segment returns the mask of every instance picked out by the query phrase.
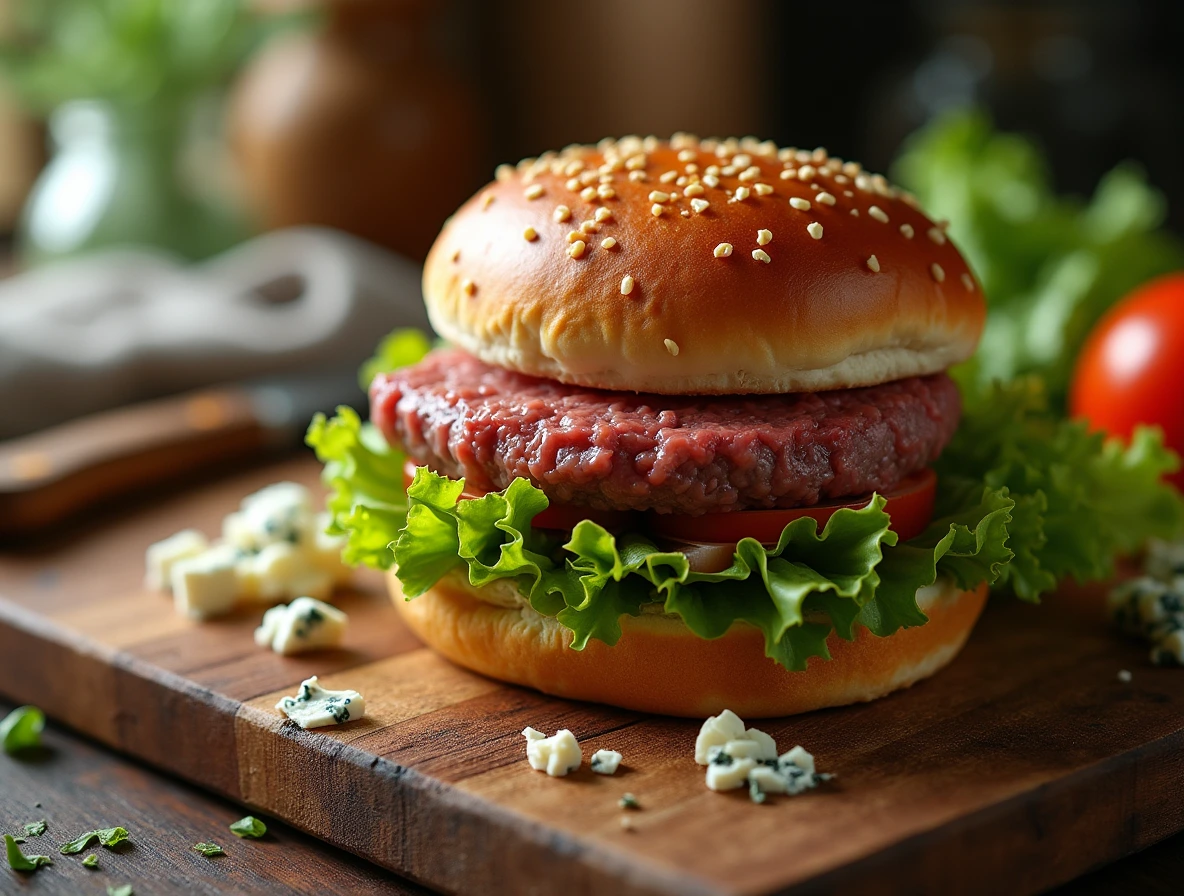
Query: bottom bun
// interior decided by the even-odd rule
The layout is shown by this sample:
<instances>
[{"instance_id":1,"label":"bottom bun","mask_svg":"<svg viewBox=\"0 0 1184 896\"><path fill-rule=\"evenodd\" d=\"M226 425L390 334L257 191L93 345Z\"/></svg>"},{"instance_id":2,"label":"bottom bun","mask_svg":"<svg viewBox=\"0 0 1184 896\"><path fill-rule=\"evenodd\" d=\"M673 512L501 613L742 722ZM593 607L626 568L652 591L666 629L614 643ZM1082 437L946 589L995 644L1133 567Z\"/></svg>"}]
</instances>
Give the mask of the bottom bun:
<instances>
[{"instance_id":1,"label":"bottom bun","mask_svg":"<svg viewBox=\"0 0 1184 896\"><path fill-rule=\"evenodd\" d=\"M678 617L656 614L621 618L623 635L615 647L591 640L582 652L568 648L572 633L553 618L542 616L528 606L506 607L473 596L477 589L455 574L445 578L425 594L407 602L394 572L387 576L393 599L405 622L421 640L457 664L486 675L562 697L603 703L650 713L695 717L714 715L728 707L744 718L780 716L875 699L928 677L949 663L963 646L986 602L987 586L968 592L946 583L925 590L922 606L930 622L881 639L860 626L850 643L832 633L827 642L832 660L810 659L807 671L791 672L765 656L763 634L747 623L737 623L722 637L708 641L693 634Z\"/></svg>"}]
</instances>

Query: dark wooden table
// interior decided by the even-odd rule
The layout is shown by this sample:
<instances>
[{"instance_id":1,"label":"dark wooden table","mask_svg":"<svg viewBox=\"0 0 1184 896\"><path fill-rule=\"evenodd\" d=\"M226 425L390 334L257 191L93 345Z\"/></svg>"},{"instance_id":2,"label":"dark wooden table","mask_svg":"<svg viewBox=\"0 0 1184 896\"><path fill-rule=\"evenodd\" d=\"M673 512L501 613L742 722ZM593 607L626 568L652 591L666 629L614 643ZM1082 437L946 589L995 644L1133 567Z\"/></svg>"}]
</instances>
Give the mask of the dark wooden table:
<instances>
[{"instance_id":1,"label":"dark wooden table","mask_svg":"<svg viewBox=\"0 0 1184 896\"><path fill-rule=\"evenodd\" d=\"M26 875L0 867L0 894L103 894L107 885L133 884L137 896L183 892L193 894L265 893L325 894L336 893L419 896L427 891L354 856L335 849L269 818L267 836L260 841L238 840L226 826L246 814L240 807L125 759L72 732L51 724L45 735L46 750L20 759L0 754L0 833L18 833L25 822L47 819L48 833L23 845L25 852L53 855L54 865ZM1056 896L1177 896L1184 873L1184 833L1055 890ZM57 846L82 831L118 825L128 828L133 846L115 853L99 847L71 857L58 855ZM211 840L224 847L228 855L208 860L192 850L193 843ZM99 870L84 869L80 860L91 851L99 857ZM0 717L13 707L0 701Z\"/></svg>"},{"instance_id":2,"label":"dark wooden table","mask_svg":"<svg viewBox=\"0 0 1184 896\"><path fill-rule=\"evenodd\" d=\"M389 896L415 896L428 892L346 852L339 851L267 817L268 833L260 840L239 840L226 827L247 813L241 808L123 758L71 732L51 725L43 738L47 748L31 756L11 757L0 753L0 833L19 834L24 823L45 819L49 830L40 837L29 837L22 848L26 853L51 855L55 864L31 873L18 873L0 865L0 894L105 894L106 887L132 883L136 896L163 894L295 893L302 894L350 893ZM119 825L130 831L131 846L113 851L96 846L76 856L60 856L58 846L84 831ZM201 841L214 841L225 849L226 856L206 859L191 848ZM80 861L92 852L99 857L99 869L86 869ZM0 718L13 707L0 701Z\"/></svg>"}]
</instances>

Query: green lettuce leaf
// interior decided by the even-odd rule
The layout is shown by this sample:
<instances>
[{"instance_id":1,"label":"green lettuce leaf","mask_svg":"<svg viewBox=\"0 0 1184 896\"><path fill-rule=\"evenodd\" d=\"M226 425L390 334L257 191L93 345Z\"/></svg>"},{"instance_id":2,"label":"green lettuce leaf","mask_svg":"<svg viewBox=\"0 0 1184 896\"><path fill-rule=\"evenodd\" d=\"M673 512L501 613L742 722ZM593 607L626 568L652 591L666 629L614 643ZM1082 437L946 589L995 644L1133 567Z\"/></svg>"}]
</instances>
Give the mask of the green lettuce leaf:
<instances>
[{"instance_id":1,"label":"green lettuce leaf","mask_svg":"<svg viewBox=\"0 0 1184 896\"><path fill-rule=\"evenodd\" d=\"M898 181L917 195L923 206L934 216L950 220L949 233L976 272L991 308L976 357L957 371L961 383L981 386L1027 374L1041 375L1047 383L1053 406L1061 411L1075 359L1088 332L1104 312L1130 290L1157 275L1184 267L1184 243L1162 228L1166 207L1164 197L1148 184L1142 171L1132 164L1120 165L1102 179L1089 203L1055 194L1044 157L1033 142L1016 134L996 132L987 114L963 109L937 119L910 139L892 171Z\"/></svg>"},{"instance_id":2,"label":"green lettuce leaf","mask_svg":"<svg viewBox=\"0 0 1184 896\"><path fill-rule=\"evenodd\" d=\"M362 389L367 390L376 375L414 364L423 358L431 348L431 342L428 336L420 330L409 328L395 330L383 339L377 348L374 356L363 363L359 371L359 382Z\"/></svg>"},{"instance_id":3,"label":"green lettuce leaf","mask_svg":"<svg viewBox=\"0 0 1184 896\"><path fill-rule=\"evenodd\" d=\"M404 456L387 444L380 432L370 424L363 424L353 408L341 406L331 420L318 413L311 423L305 440L325 467L322 478L331 491L327 506L332 519L327 533L348 536L342 559L352 565L363 564L382 569L389 568L394 559L389 547L405 523L407 512L407 496L403 484Z\"/></svg>"},{"instance_id":4,"label":"green lettuce leaf","mask_svg":"<svg viewBox=\"0 0 1184 896\"><path fill-rule=\"evenodd\" d=\"M1115 557L1139 550L1150 537L1171 538L1184 530L1184 505L1178 492L1164 482L1162 476L1177 469L1180 460L1163 446L1161 434L1155 429L1139 428L1128 446L1089 431L1083 422L1061 420L1053 413L1041 380L1030 377L967 394L967 412L957 433L936 464L940 477L939 502L957 500L969 488L1005 489L1013 502L1010 545L1016 556L1002 570L1001 581L1023 599L1034 600L1068 575L1081 581L1107 578L1113 573Z\"/></svg>"},{"instance_id":5,"label":"green lettuce leaf","mask_svg":"<svg viewBox=\"0 0 1184 896\"><path fill-rule=\"evenodd\" d=\"M715 573L693 572L684 553L664 550L637 533L618 538L591 520L578 523L567 542L557 547L529 526L532 518L549 505L545 496L525 480L515 480L506 491L460 501L464 485L420 468L408 492L410 509L392 550L407 599L417 597L449 573L460 571L474 587L502 579L512 580L534 609L557 620L572 631L572 648L582 649L592 637L612 645L621 637L620 617L640 615L645 604L662 604L654 610L679 616L700 638L719 638L737 621L749 622L764 634L767 655L791 669L804 669L810 657L829 657L825 641L833 629L850 640L855 622L867 607L867 626L880 635L927 621L916 605L917 589L933 583L940 572L949 574L965 587L996 581L1011 554L1006 545L1010 503L1005 490L984 491L977 501L904 546L898 546L880 496L863 508L838 510L820 533L814 520L804 517L786 526L777 545L766 548L752 538L738 543L730 567ZM881 565L890 570L893 582L886 586L881 581Z\"/></svg>"}]
</instances>

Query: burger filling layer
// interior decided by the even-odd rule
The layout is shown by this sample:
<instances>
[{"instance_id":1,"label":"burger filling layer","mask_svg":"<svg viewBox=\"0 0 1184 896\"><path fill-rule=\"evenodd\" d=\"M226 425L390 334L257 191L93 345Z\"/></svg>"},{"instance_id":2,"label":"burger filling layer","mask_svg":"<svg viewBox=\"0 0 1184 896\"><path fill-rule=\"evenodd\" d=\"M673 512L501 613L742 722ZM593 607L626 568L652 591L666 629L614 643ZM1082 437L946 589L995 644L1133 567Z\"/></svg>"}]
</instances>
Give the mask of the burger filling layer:
<instances>
[{"instance_id":1,"label":"burger filling layer","mask_svg":"<svg viewBox=\"0 0 1184 896\"><path fill-rule=\"evenodd\" d=\"M527 376L491 366L460 350L440 348L415 365L377 376L371 387L371 418L389 442L402 447L416 463L485 491L505 488L516 478L525 478L554 501L607 510L642 510L693 515L720 511L808 506L823 501L887 491L937 458L957 427L961 408L957 388L946 374L900 380L872 387L790 395L741 397L662 396L593 390Z\"/></svg>"}]
</instances>

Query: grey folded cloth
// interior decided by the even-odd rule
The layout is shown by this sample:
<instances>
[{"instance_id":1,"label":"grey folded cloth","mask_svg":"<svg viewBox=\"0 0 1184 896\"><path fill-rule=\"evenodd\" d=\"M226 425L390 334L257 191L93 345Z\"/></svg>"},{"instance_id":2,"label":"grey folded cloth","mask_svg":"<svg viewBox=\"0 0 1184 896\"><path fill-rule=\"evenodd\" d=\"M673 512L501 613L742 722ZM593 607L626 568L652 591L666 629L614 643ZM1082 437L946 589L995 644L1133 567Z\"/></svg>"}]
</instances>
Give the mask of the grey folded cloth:
<instances>
[{"instance_id":1,"label":"grey folded cloth","mask_svg":"<svg viewBox=\"0 0 1184 896\"><path fill-rule=\"evenodd\" d=\"M168 257L148 250L113 250L34 270L0 282L0 439L21 434L91 412L216 383L275 374L337 370L362 363L386 332L400 326L428 327L421 296L421 267L378 247L333 230L300 228L266 234L199 266L183 266Z\"/></svg>"}]
</instances>

